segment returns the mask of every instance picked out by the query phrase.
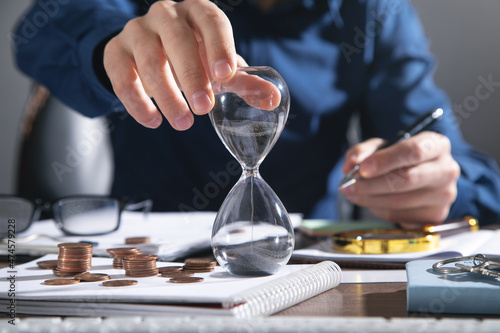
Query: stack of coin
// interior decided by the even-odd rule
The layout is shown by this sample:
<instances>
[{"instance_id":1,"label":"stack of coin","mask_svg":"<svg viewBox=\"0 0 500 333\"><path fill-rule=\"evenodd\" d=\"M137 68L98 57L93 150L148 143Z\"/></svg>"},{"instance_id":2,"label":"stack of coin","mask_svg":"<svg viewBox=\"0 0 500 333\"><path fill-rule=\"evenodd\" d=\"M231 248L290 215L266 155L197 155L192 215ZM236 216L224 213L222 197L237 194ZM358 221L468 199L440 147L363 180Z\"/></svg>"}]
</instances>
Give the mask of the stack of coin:
<instances>
[{"instance_id":1,"label":"stack of coin","mask_svg":"<svg viewBox=\"0 0 500 333\"><path fill-rule=\"evenodd\" d=\"M189 277L194 275L194 273L192 272L184 271L182 266L170 266L166 267L162 267L158 269L161 277L171 278L176 277Z\"/></svg>"},{"instance_id":2,"label":"stack of coin","mask_svg":"<svg viewBox=\"0 0 500 333\"><path fill-rule=\"evenodd\" d=\"M148 237L130 237L125 239L125 244L149 244L150 242L150 238Z\"/></svg>"},{"instance_id":3,"label":"stack of coin","mask_svg":"<svg viewBox=\"0 0 500 333\"><path fill-rule=\"evenodd\" d=\"M56 276L63 277L68 277L85 272L91 268L92 250L92 245L88 243L62 243L58 244L59 252L57 263L57 267L53 271Z\"/></svg>"},{"instance_id":4,"label":"stack of coin","mask_svg":"<svg viewBox=\"0 0 500 333\"><path fill-rule=\"evenodd\" d=\"M143 254L137 255L127 256L123 258L123 267L125 270L125 275L129 277L141 277L158 276L158 270L156 266L156 261L159 257L155 255L148 255Z\"/></svg>"},{"instance_id":5,"label":"stack of coin","mask_svg":"<svg viewBox=\"0 0 500 333\"><path fill-rule=\"evenodd\" d=\"M196 258L191 258L185 260L184 266L182 270L186 272L199 273L211 272L214 271L214 268L216 264L215 260Z\"/></svg>"},{"instance_id":6,"label":"stack of coin","mask_svg":"<svg viewBox=\"0 0 500 333\"><path fill-rule=\"evenodd\" d=\"M106 250L112 256L113 260L113 268L118 269L122 269L123 267L123 258L127 256L138 255L143 253L139 249L135 248L111 248Z\"/></svg>"}]
</instances>

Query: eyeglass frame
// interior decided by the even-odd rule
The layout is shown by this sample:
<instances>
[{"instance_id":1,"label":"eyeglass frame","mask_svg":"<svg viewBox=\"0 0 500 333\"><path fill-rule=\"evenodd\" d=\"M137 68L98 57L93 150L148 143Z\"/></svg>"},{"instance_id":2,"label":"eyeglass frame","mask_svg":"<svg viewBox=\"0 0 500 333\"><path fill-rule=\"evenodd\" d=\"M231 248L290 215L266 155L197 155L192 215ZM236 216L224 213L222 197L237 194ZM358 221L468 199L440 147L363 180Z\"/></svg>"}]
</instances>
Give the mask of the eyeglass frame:
<instances>
[{"instance_id":1,"label":"eyeglass frame","mask_svg":"<svg viewBox=\"0 0 500 333\"><path fill-rule=\"evenodd\" d=\"M105 196L97 195L76 195L63 197L50 201L45 201L41 199L30 199L25 197L13 195L6 195L0 194L0 199L7 198L21 199L26 201L33 205L33 211L31 214L30 220L26 227L21 230L16 230L16 232L22 232L28 230L35 221L39 221L42 212L51 212L56 227L68 236L95 236L109 234L119 229L121 222L121 217L124 210L134 211L142 208L144 214L147 215L152 209L153 203L153 199L146 199L131 203L128 197ZM60 201L67 200L68 199L106 199L115 200L118 204L118 218L115 229L105 232L82 234L69 231L64 228L64 223L59 215L56 213L55 209ZM8 236L3 236L1 238L5 238Z\"/></svg>"}]
</instances>

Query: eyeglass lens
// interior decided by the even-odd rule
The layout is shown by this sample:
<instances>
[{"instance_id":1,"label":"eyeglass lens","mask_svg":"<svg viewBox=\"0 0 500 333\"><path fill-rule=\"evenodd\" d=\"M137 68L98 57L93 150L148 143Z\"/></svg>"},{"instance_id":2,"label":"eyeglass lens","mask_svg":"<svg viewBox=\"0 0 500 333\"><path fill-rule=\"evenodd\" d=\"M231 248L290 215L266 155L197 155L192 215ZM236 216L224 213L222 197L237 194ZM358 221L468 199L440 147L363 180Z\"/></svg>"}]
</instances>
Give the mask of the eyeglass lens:
<instances>
[{"instance_id":1,"label":"eyeglass lens","mask_svg":"<svg viewBox=\"0 0 500 333\"><path fill-rule=\"evenodd\" d=\"M9 197L0 198L0 235L7 235L9 231L7 230L10 228L15 228L16 233L23 231L29 227L31 223L32 216L35 208L33 203L23 198Z\"/></svg>"},{"instance_id":2,"label":"eyeglass lens","mask_svg":"<svg viewBox=\"0 0 500 333\"><path fill-rule=\"evenodd\" d=\"M119 201L111 198L68 198L59 200L53 207L54 217L58 226L68 233L83 235L101 234L108 233L117 229L120 217L120 206Z\"/></svg>"}]
</instances>

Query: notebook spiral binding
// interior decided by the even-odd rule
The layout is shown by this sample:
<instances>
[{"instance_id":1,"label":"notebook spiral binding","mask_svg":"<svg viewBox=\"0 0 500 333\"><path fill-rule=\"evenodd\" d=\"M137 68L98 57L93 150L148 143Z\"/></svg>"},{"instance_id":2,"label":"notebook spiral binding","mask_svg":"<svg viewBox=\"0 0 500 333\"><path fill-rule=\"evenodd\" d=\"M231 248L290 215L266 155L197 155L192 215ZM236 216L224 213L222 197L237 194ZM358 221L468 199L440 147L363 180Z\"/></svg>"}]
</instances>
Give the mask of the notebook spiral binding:
<instances>
[{"instance_id":1,"label":"notebook spiral binding","mask_svg":"<svg viewBox=\"0 0 500 333\"><path fill-rule=\"evenodd\" d=\"M267 316L278 312L308 299L335 287L340 284L342 277L342 272L339 266L335 262L329 261L324 261L315 265L291 274L244 292L235 297L230 301L224 303L223 306L229 308L234 307L234 313L237 318L247 318L259 316Z\"/></svg>"}]
</instances>

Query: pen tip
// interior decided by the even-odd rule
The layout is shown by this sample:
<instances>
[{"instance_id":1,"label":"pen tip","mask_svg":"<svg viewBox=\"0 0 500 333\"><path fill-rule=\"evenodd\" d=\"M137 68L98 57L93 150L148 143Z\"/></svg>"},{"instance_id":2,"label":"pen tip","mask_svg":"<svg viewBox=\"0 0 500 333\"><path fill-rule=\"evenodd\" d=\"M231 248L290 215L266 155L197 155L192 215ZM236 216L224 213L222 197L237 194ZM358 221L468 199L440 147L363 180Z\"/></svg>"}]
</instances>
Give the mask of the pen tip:
<instances>
[{"instance_id":1,"label":"pen tip","mask_svg":"<svg viewBox=\"0 0 500 333\"><path fill-rule=\"evenodd\" d=\"M340 190L344 189L356 183L357 179L358 178L352 178L346 181L343 181L338 187L339 191Z\"/></svg>"},{"instance_id":2,"label":"pen tip","mask_svg":"<svg viewBox=\"0 0 500 333\"><path fill-rule=\"evenodd\" d=\"M439 108L435 110L432 115L435 119L439 118L444 114L444 110L441 108Z\"/></svg>"}]
</instances>

